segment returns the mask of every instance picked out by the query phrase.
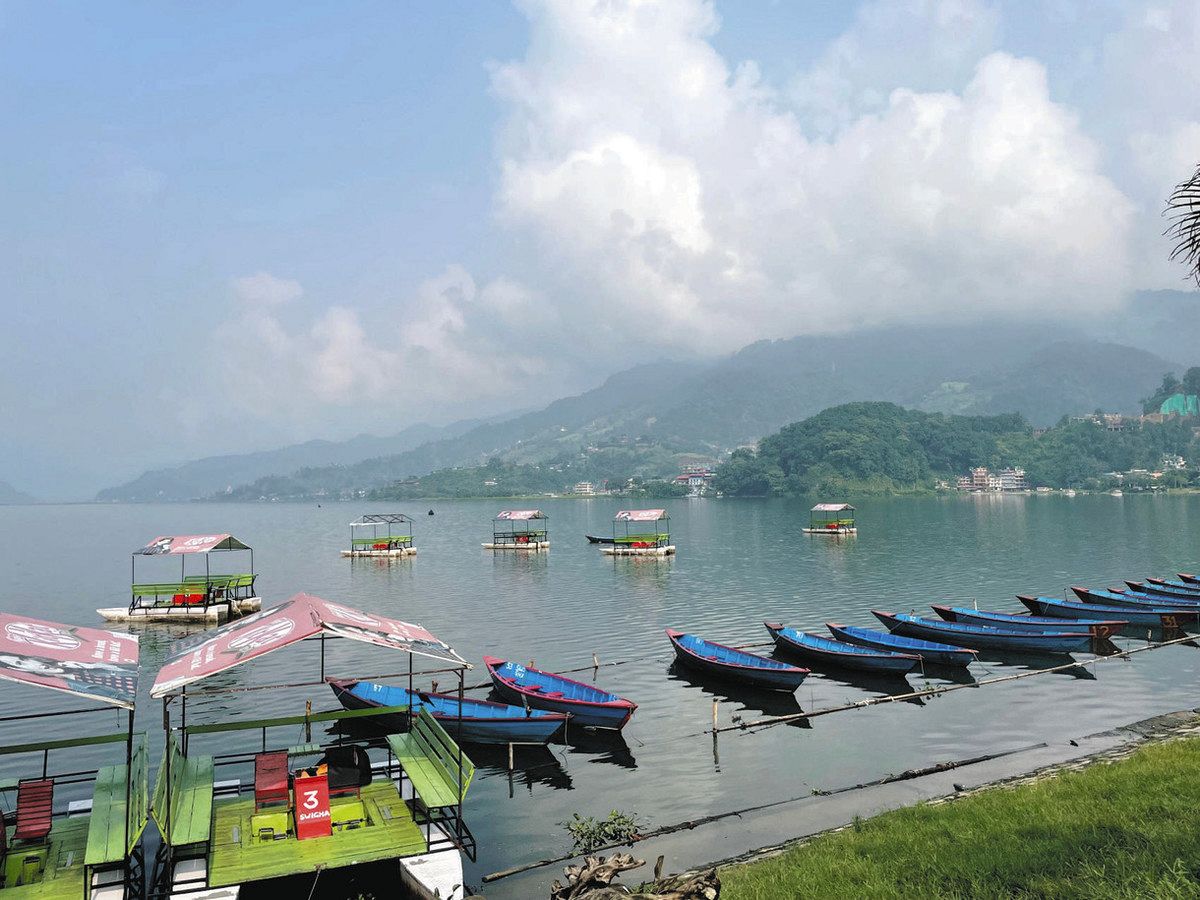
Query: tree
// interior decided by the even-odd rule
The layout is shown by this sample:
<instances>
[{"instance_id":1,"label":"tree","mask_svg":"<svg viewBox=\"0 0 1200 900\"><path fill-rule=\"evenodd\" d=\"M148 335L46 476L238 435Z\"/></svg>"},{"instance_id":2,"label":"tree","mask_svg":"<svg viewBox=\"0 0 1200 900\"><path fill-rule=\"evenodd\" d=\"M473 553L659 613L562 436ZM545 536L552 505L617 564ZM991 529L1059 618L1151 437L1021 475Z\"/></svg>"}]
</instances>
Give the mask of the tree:
<instances>
[{"instance_id":1,"label":"tree","mask_svg":"<svg viewBox=\"0 0 1200 900\"><path fill-rule=\"evenodd\" d=\"M1182 390L1188 394L1200 394L1200 366L1188 368L1181 382Z\"/></svg>"},{"instance_id":2,"label":"tree","mask_svg":"<svg viewBox=\"0 0 1200 900\"><path fill-rule=\"evenodd\" d=\"M1176 241L1169 258L1185 263L1188 276L1200 286L1200 165L1190 178L1177 186L1167 202L1166 214L1172 221L1165 233Z\"/></svg>"}]
</instances>

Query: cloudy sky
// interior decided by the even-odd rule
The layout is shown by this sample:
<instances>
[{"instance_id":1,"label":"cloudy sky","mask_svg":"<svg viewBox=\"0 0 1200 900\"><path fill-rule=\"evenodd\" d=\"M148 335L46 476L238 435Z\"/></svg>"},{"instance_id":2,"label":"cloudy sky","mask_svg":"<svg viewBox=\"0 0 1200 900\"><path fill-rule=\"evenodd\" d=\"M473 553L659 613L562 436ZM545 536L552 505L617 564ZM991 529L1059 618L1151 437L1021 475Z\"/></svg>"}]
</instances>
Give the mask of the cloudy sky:
<instances>
[{"instance_id":1,"label":"cloudy sky","mask_svg":"<svg viewBox=\"0 0 1200 900\"><path fill-rule=\"evenodd\" d=\"M506 3L48 3L0 0L0 266L5 314L0 333L0 478L49 498L85 494L155 464L318 437L339 437L540 404L644 359L727 353L753 340L889 323L1000 317L1071 320L1119 309L1135 289L1183 287L1159 218L1165 196L1200 160L1200 3L1190 2L915 0L764 2L525 0Z\"/></svg>"}]
</instances>

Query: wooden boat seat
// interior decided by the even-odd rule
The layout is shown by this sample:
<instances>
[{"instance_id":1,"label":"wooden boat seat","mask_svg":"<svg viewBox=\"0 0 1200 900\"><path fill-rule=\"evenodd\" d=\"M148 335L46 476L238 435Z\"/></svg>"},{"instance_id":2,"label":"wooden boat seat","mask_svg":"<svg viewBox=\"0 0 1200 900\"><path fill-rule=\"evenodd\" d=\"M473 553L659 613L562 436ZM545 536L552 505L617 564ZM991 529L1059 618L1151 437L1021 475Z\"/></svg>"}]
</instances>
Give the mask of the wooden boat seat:
<instances>
[{"instance_id":1,"label":"wooden boat seat","mask_svg":"<svg viewBox=\"0 0 1200 900\"><path fill-rule=\"evenodd\" d=\"M19 782L17 800L15 840L30 841L41 841L50 833L52 822L52 811L54 783L52 779L26 779Z\"/></svg>"},{"instance_id":2,"label":"wooden boat seat","mask_svg":"<svg viewBox=\"0 0 1200 900\"><path fill-rule=\"evenodd\" d=\"M466 794L475 772L474 764L463 754L461 761L462 780L459 786L459 747L428 712L423 709L418 712L408 733L388 735L387 739L389 746L412 785L417 798L428 810L456 806Z\"/></svg>"},{"instance_id":3,"label":"wooden boat seat","mask_svg":"<svg viewBox=\"0 0 1200 900\"><path fill-rule=\"evenodd\" d=\"M289 787L288 755L286 751L271 751L256 754L254 768L255 813L268 804L288 803L290 798Z\"/></svg>"}]
</instances>

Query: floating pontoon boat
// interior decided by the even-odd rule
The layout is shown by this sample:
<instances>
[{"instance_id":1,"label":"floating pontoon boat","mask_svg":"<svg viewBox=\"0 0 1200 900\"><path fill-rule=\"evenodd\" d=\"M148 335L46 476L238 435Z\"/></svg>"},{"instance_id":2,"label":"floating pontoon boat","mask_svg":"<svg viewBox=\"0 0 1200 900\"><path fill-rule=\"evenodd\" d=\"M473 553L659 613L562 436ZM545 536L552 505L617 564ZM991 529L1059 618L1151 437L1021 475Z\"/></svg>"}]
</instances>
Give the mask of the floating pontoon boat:
<instances>
[{"instance_id":1,"label":"floating pontoon boat","mask_svg":"<svg viewBox=\"0 0 1200 900\"><path fill-rule=\"evenodd\" d=\"M803 529L805 534L842 535L856 535L857 531L854 514L856 509L848 503L819 503L810 510L810 526Z\"/></svg>"},{"instance_id":2,"label":"floating pontoon boat","mask_svg":"<svg viewBox=\"0 0 1200 900\"><path fill-rule=\"evenodd\" d=\"M482 545L484 549L494 550L539 551L549 549L550 545L547 525L548 517L541 510L505 510L498 513L493 522L493 540Z\"/></svg>"},{"instance_id":3,"label":"floating pontoon boat","mask_svg":"<svg viewBox=\"0 0 1200 900\"><path fill-rule=\"evenodd\" d=\"M342 557L397 557L415 555L412 531L413 519L403 514L364 514L359 521L350 523L350 549L341 551Z\"/></svg>"},{"instance_id":4,"label":"floating pontoon boat","mask_svg":"<svg viewBox=\"0 0 1200 900\"><path fill-rule=\"evenodd\" d=\"M677 548L672 544L669 529L669 517L664 509L647 509L643 510L624 510L617 513L613 521L613 538L610 544L602 547L601 552L606 555L621 556L629 555L646 556L658 556L673 555Z\"/></svg>"}]
</instances>

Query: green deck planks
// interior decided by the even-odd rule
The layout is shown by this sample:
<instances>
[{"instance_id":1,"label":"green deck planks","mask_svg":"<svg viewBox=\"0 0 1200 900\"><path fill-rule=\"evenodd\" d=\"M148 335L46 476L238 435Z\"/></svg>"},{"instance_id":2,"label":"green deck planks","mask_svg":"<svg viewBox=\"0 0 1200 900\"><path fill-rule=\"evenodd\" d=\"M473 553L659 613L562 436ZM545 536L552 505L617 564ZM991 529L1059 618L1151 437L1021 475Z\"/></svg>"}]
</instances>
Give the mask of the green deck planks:
<instances>
[{"instance_id":1,"label":"green deck planks","mask_svg":"<svg viewBox=\"0 0 1200 900\"><path fill-rule=\"evenodd\" d=\"M180 846L203 842L209 839L212 819L214 767L212 756L198 756L183 760L177 790L173 793L172 818L170 825L172 846Z\"/></svg>"},{"instance_id":2,"label":"green deck planks","mask_svg":"<svg viewBox=\"0 0 1200 900\"><path fill-rule=\"evenodd\" d=\"M89 817L82 816L55 821L49 837L50 850L41 882L20 886L9 886L0 890L0 896L7 900L79 900L84 894L84 850L88 839ZM9 858L19 854L23 844L13 847L10 839Z\"/></svg>"},{"instance_id":3,"label":"green deck planks","mask_svg":"<svg viewBox=\"0 0 1200 900\"><path fill-rule=\"evenodd\" d=\"M126 766L120 765L104 767L97 774L93 796L93 804L87 836L85 859L86 865L100 865L122 862L126 855Z\"/></svg>"},{"instance_id":4,"label":"green deck planks","mask_svg":"<svg viewBox=\"0 0 1200 900\"><path fill-rule=\"evenodd\" d=\"M422 831L412 820L410 811L391 782L382 781L363 788L362 797L370 824L364 827L335 833L329 836L301 841L292 838L261 843L252 832L251 821L254 804L252 797L217 800L214 809L213 842L209 857L209 886L218 887L314 871L320 868L336 868L374 861L421 854L428 850Z\"/></svg>"}]
</instances>

